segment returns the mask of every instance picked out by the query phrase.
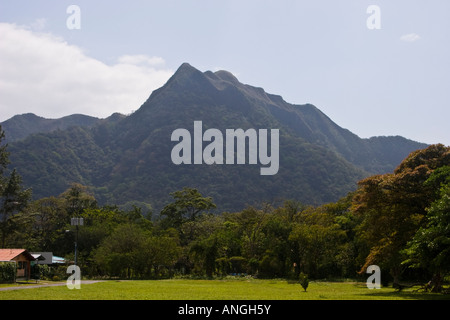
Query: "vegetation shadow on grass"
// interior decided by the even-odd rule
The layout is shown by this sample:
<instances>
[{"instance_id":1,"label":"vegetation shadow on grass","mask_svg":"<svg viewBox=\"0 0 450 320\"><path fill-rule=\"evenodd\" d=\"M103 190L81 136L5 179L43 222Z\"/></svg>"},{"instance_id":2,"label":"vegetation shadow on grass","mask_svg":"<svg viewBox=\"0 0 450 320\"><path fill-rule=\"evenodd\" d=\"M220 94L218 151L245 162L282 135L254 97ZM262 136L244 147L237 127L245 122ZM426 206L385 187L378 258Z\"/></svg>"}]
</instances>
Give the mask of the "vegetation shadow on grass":
<instances>
[{"instance_id":1,"label":"vegetation shadow on grass","mask_svg":"<svg viewBox=\"0 0 450 320\"><path fill-rule=\"evenodd\" d=\"M384 290L373 289L359 295L366 297L370 297L375 300L379 299L386 300L384 299L393 300L450 300L450 294L438 293L424 292L416 291L420 288L418 287L400 291L393 288L386 288L385 286ZM387 289L391 289L388 292Z\"/></svg>"}]
</instances>

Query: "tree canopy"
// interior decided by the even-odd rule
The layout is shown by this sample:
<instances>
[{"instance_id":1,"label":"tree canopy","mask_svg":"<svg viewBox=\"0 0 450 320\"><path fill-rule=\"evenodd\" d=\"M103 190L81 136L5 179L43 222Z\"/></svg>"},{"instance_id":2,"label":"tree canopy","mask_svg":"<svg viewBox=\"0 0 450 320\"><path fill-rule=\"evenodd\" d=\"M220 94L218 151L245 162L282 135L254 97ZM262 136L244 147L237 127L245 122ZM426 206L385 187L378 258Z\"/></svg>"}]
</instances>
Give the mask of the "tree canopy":
<instances>
[{"instance_id":1,"label":"tree canopy","mask_svg":"<svg viewBox=\"0 0 450 320\"><path fill-rule=\"evenodd\" d=\"M438 199L441 186L437 183L443 179L447 172L446 166L450 165L450 148L442 145L433 145L428 148L411 153L398 167L392 174L378 175L372 176L359 182L359 187L355 194L352 210L363 219L357 229L359 236L368 247L368 252L360 272L364 272L367 267L372 264L378 264L390 270L395 282L397 282L404 268L403 262L405 258L403 250L411 239L417 235L419 230L429 223L429 212L434 202Z\"/></svg>"},{"instance_id":2,"label":"tree canopy","mask_svg":"<svg viewBox=\"0 0 450 320\"><path fill-rule=\"evenodd\" d=\"M22 189L20 177L15 169L6 173L7 156L5 147L0 147L2 161L1 190L1 214L0 229L3 247L25 247L30 251L50 251L69 260L73 259L74 226L70 226L70 217L84 217L85 224L79 228L78 245L78 260L85 276L146 279L179 276L223 276L232 274L247 275L263 278L282 277L294 279L317 279L335 277L360 277L371 264L380 265L385 279L390 274L394 283L398 283L402 277L415 277L419 274L432 282L433 291L442 291L443 280L450 272L450 147L434 145L410 154L393 173L372 176L360 181L356 190L337 201L319 206L306 205L294 199L286 200L278 205L262 203L233 212L220 211L212 197L201 193L196 188L186 187L171 193L172 198L157 215L142 214L142 208L135 205L124 207L109 204L100 206L88 187L80 184L72 184L60 195L30 201L30 191ZM144 208L151 209L151 205L145 204Z\"/></svg>"},{"instance_id":3,"label":"tree canopy","mask_svg":"<svg viewBox=\"0 0 450 320\"><path fill-rule=\"evenodd\" d=\"M6 150L7 145L2 143L5 136L0 125L0 230L1 234L0 243L0 248L5 248L7 237L16 231L17 227L17 218L20 218L19 212L26 208L31 197L31 189L23 190L22 179L15 169L13 169L9 176L4 174L4 171L8 163L8 158L9 154Z\"/></svg>"}]
</instances>

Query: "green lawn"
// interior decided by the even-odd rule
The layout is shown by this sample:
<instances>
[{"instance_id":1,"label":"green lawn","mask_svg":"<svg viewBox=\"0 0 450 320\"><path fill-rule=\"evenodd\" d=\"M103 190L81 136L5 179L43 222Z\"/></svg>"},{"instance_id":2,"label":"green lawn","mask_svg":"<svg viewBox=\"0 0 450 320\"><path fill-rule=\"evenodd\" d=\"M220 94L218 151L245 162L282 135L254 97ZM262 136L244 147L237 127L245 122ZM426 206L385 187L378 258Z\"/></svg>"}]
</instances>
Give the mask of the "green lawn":
<instances>
[{"instance_id":1,"label":"green lawn","mask_svg":"<svg viewBox=\"0 0 450 320\"><path fill-rule=\"evenodd\" d=\"M16 299L27 300L41 299L46 300L174 300L206 300L210 299L219 300L318 300L322 299L341 300L359 300L428 299L450 299L450 295L413 292L414 288L398 292L391 288L369 290L364 283L348 282L310 282L307 292L304 292L299 284L293 284L283 280L259 280L255 279L245 280L177 280L121 281L107 281L91 284L82 284L79 290L70 290L65 285L56 287L45 287L28 289L0 291L0 300L12 300Z\"/></svg>"}]
</instances>

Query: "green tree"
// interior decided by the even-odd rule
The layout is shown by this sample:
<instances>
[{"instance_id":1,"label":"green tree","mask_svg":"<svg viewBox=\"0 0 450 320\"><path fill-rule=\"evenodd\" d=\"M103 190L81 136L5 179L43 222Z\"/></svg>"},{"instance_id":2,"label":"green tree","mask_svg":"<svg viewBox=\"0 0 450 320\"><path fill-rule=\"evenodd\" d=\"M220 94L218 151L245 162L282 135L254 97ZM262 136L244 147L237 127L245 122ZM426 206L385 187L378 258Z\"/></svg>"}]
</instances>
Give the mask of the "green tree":
<instances>
[{"instance_id":1,"label":"green tree","mask_svg":"<svg viewBox=\"0 0 450 320\"><path fill-rule=\"evenodd\" d=\"M136 263L140 260L135 258L140 254L140 250L145 243L146 237L142 229L132 224L124 224L118 226L111 235L104 239L94 254L96 263L102 271L111 276L114 276L126 278L131 278L134 274L133 270L140 267Z\"/></svg>"},{"instance_id":2,"label":"green tree","mask_svg":"<svg viewBox=\"0 0 450 320\"><path fill-rule=\"evenodd\" d=\"M306 293L306 291L309 285L309 282L308 275L301 272L299 275L299 282L302 287Z\"/></svg>"},{"instance_id":3,"label":"green tree","mask_svg":"<svg viewBox=\"0 0 450 320\"><path fill-rule=\"evenodd\" d=\"M201 214L217 207L216 206L211 197L203 197L197 189L184 187L181 191L172 192L171 194L174 199L174 201L163 208L160 214L163 218L162 223L163 228L174 228L180 232L181 241L185 246L193 238L193 232L184 232L182 229L182 225L187 222L192 222L197 220L201 215Z\"/></svg>"},{"instance_id":4,"label":"green tree","mask_svg":"<svg viewBox=\"0 0 450 320\"><path fill-rule=\"evenodd\" d=\"M177 221L182 221L186 220L191 221L197 220L196 219L201 212L210 210L216 208L211 197L203 197L197 189L185 187L180 191L176 191L171 194L175 201L172 203L165 206L162 211L160 215L165 215L170 218L173 218Z\"/></svg>"},{"instance_id":5,"label":"green tree","mask_svg":"<svg viewBox=\"0 0 450 320\"><path fill-rule=\"evenodd\" d=\"M283 277L287 275L292 265L292 260L290 248L288 244L289 236L292 229L293 223L290 222L291 218L289 215L285 216L283 211L275 210L266 216L262 230L264 237L264 244L265 252L260 264L260 272L270 277Z\"/></svg>"},{"instance_id":6,"label":"green tree","mask_svg":"<svg viewBox=\"0 0 450 320\"><path fill-rule=\"evenodd\" d=\"M444 276L450 272L450 182L440 187L440 198L433 202L427 210L427 224L418 230L404 251L408 258L403 262L414 268L424 268L430 271L433 275L431 282L433 292L441 292Z\"/></svg>"},{"instance_id":7,"label":"green tree","mask_svg":"<svg viewBox=\"0 0 450 320\"><path fill-rule=\"evenodd\" d=\"M65 206L64 199L53 197L48 197L37 200L30 203L27 209L23 214L29 222L25 229L21 232L24 236L21 241L29 250L40 251L52 251L56 255L63 255L66 253L61 244L64 240L65 232L69 218Z\"/></svg>"},{"instance_id":8,"label":"green tree","mask_svg":"<svg viewBox=\"0 0 450 320\"><path fill-rule=\"evenodd\" d=\"M6 149L7 149L7 144L3 144L3 142L5 138L5 134L0 124L0 180L1 178L0 183L4 183L3 178L4 180L3 174L9 162L8 155L9 157L9 155Z\"/></svg>"},{"instance_id":9,"label":"green tree","mask_svg":"<svg viewBox=\"0 0 450 320\"><path fill-rule=\"evenodd\" d=\"M358 228L358 236L368 247L364 264L359 272L363 273L371 263L389 269L394 279L394 284L398 282L404 268L401 263L404 259L402 252L406 245L412 238L418 229L426 223L426 209L436 198L436 191L431 184L425 183L433 171L450 163L450 148L442 145L433 145L428 148L411 153L398 167L393 174L378 175L367 178L359 182L359 187L354 196L352 210L363 220Z\"/></svg>"},{"instance_id":10,"label":"green tree","mask_svg":"<svg viewBox=\"0 0 450 320\"><path fill-rule=\"evenodd\" d=\"M247 207L235 216L236 221L240 227L240 232L241 254L248 261L250 269L250 273L254 274L258 272L259 264L266 250L264 246L265 240L265 236L263 231L266 215L264 212L253 207Z\"/></svg>"},{"instance_id":11,"label":"green tree","mask_svg":"<svg viewBox=\"0 0 450 320\"><path fill-rule=\"evenodd\" d=\"M158 278L164 276L162 268L170 272L166 275L171 276L174 267L180 256L181 252L181 248L179 245L179 239L172 234L169 233L160 235L148 237L145 243L145 245L140 255L141 258L148 259L140 265L146 265L152 266L153 273L153 277Z\"/></svg>"},{"instance_id":12,"label":"green tree","mask_svg":"<svg viewBox=\"0 0 450 320\"><path fill-rule=\"evenodd\" d=\"M31 197L31 190L29 189L23 190L22 183L22 179L14 169L9 177L6 179L6 183L1 185L0 196L1 202L0 206L1 226L0 224L1 236L1 247L5 248L7 236L14 232L18 227L17 223L14 218L14 216L26 207Z\"/></svg>"},{"instance_id":13,"label":"green tree","mask_svg":"<svg viewBox=\"0 0 450 320\"><path fill-rule=\"evenodd\" d=\"M310 208L298 214L288 239L290 247L293 253L293 261L298 267L300 271L308 273L313 277L329 276L335 269L335 256L339 253L340 245L345 239L345 233L335 221L334 216L330 215L322 206L317 208Z\"/></svg>"},{"instance_id":14,"label":"green tree","mask_svg":"<svg viewBox=\"0 0 450 320\"><path fill-rule=\"evenodd\" d=\"M71 187L64 192L60 197L64 198L66 202L67 210L69 214L72 217L80 216L84 209L93 208L97 208L97 202L94 196L88 192L88 187L77 183L72 183Z\"/></svg>"},{"instance_id":15,"label":"green tree","mask_svg":"<svg viewBox=\"0 0 450 320\"><path fill-rule=\"evenodd\" d=\"M11 173L9 176L5 176L4 173L9 162L9 155L6 149L8 144L2 144L5 137L5 135L0 125L0 230L1 234L0 243L1 248L5 248L7 236L11 235L18 227L17 223L14 219L15 215L26 207L31 196L31 189L23 190L22 185L22 179L15 169Z\"/></svg>"},{"instance_id":16,"label":"green tree","mask_svg":"<svg viewBox=\"0 0 450 320\"><path fill-rule=\"evenodd\" d=\"M359 254L362 250L360 241L356 234L356 228L361 223L361 219L355 215L351 208L353 196L353 193L349 193L348 195L342 198L335 203L326 204L323 207L327 213L333 217L335 222L343 232L342 242L336 244L338 252L335 258L336 263L339 268L341 277L354 277L359 270L361 263Z\"/></svg>"},{"instance_id":17,"label":"green tree","mask_svg":"<svg viewBox=\"0 0 450 320\"><path fill-rule=\"evenodd\" d=\"M101 242L99 246L93 253L93 257L94 261L100 270L107 275L126 278L142 278L149 277L153 272L156 277L161 267L172 268L178 257L179 253L179 248L177 243L177 239L168 235L162 235L156 236L136 225L131 223L125 223L116 227L112 233Z\"/></svg>"},{"instance_id":18,"label":"green tree","mask_svg":"<svg viewBox=\"0 0 450 320\"><path fill-rule=\"evenodd\" d=\"M219 249L219 245L218 240L216 235L211 235L210 237L195 241L192 245L190 249L190 253L192 254L194 259L200 267L197 272L201 273L203 271L205 272L207 277L211 278L216 268L216 259L218 256Z\"/></svg>"}]
</instances>

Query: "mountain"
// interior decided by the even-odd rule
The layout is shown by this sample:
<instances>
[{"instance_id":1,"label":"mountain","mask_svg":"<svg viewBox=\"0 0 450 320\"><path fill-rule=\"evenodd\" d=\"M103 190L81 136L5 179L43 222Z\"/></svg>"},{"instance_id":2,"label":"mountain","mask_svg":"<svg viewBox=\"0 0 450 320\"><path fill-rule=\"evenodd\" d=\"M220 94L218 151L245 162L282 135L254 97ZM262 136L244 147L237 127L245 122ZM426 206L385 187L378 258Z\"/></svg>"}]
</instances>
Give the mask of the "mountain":
<instances>
[{"instance_id":1,"label":"mountain","mask_svg":"<svg viewBox=\"0 0 450 320\"><path fill-rule=\"evenodd\" d=\"M112 121L102 121L86 126L71 126L64 130L32 134L24 139L12 142L9 147L12 166L18 169L26 186L32 187L35 198L60 194L74 181L91 187L100 203L123 204L132 201L150 203L157 212L171 199L169 193L187 186L196 188L205 195L212 196L219 210L239 210L248 205L255 205L264 202L274 203L287 199L294 199L307 204L320 204L336 200L355 189L357 181L371 174L390 172L412 151L426 147L426 145L400 137L377 137L363 140L349 131L340 127L313 105L296 105L288 103L279 96L267 93L263 89L240 83L231 73L225 71L211 72L202 72L184 62L164 86L154 91L139 109L131 115ZM201 120L201 131L221 133L225 143L227 130L255 130L261 139L261 130L267 129L268 136L279 129L279 167L277 173L272 175L261 175L262 161L250 166L249 149L244 164L174 164L172 154L173 149L180 144L180 140L172 141L172 133L188 131L192 138L192 159L197 145L204 149L214 141L218 143L218 136L210 142L196 140L194 124ZM270 151L276 152L274 140L267 143ZM226 155L226 145L222 150Z\"/></svg>"},{"instance_id":2,"label":"mountain","mask_svg":"<svg viewBox=\"0 0 450 320\"><path fill-rule=\"evenodd\" d=\"M64 130L70 127L76 126L89 128L94 126L103 121L110 122L114 122L119 120L126 116L116 113L106 119L101 119L85 115L76 114L56 119L47 119L36 115L32 113L26 113L28 114L17 115L1 123L2 127L5 132L7 141L11 142L23 139L34 133L45 133L57 130Z\"/></svg>"}]
</instances>

